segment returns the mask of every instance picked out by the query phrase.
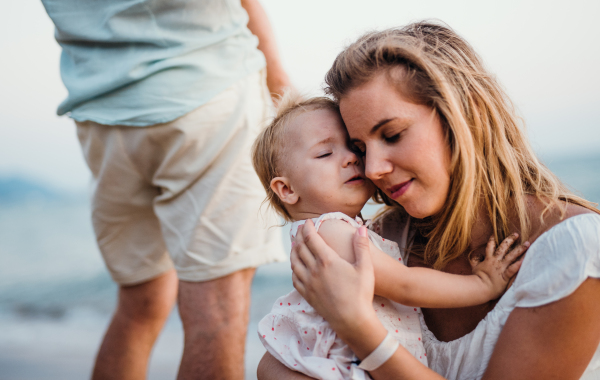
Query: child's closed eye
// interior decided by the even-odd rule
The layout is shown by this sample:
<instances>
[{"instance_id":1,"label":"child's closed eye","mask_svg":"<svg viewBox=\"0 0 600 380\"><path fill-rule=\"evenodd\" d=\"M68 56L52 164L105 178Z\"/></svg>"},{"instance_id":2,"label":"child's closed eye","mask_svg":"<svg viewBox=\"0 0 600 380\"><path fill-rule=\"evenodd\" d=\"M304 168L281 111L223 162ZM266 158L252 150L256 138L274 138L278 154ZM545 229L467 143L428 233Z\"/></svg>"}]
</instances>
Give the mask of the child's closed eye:
<instances>
[{"instance_id":1,"label":"child's closed eye","mask_svg":"<svg viewBox=\"0 0 600 380\"><path fill-rule=\"evenodd\" d=\"M333 153L331 152L325 152L320 154L316 157L319 158L324 158L329 156Z\"/></svg>"}]
</instances>

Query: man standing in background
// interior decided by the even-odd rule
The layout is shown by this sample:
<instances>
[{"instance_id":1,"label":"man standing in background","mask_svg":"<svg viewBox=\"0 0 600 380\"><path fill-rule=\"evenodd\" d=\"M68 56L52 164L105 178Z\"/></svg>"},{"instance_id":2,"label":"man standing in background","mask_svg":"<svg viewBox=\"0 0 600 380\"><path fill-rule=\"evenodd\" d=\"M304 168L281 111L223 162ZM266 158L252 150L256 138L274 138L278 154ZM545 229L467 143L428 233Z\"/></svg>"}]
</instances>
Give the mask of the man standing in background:
<instances>
[{"instance_id":1,"label":"man standing in background","mask_svg":"<svg viewBox=\"0 0 600 380\"><path fill-rule=\"evenodd\" d=\"M56 27L56 38L62 49L61 76L70 95L58 108L58 115L69 113L75 122L86 161L96 179L92 203L92 221L100 250L113 279L120 285L118 305L98 353L92 377L96 379L145 379L151 350L177 298L185 336L184 349L178 379L242 379L251 283L256 266L284 259L279 231L265 228L278 222L272 214L258 212L265 194L250 164L249 149L265 118L269 116L272 95L280 94L289 81L280 61L268 19L257 0L41 0Z\"/></svg>"}]
</instances>

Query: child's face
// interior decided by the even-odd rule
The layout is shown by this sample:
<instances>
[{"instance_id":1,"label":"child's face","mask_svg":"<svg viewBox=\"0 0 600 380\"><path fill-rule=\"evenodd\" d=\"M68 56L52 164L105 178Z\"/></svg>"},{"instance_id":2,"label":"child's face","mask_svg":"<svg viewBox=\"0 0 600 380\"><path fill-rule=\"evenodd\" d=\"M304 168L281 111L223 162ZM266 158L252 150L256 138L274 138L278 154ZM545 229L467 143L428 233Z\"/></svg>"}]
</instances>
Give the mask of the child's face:
<instances>
[{"instance_id":1,"label":"child's face","mask_svg":"<svg viewBox=\"0 0 600 380\"><path fill-rule=\"evenodd\" d=\"M310 214L318 215L329 212L343 212L351 216L358 214L364 205L373 194L375 188L371 181L365 178L363 160L349 149L347 132L342 123L341 116L334 111L321 109L302 113L290 123L286 146L288 154L284 159L284 175L288 178L291 187L298 197L295 207L302 218L314 217Z\"/></svg>"}]
</instances>

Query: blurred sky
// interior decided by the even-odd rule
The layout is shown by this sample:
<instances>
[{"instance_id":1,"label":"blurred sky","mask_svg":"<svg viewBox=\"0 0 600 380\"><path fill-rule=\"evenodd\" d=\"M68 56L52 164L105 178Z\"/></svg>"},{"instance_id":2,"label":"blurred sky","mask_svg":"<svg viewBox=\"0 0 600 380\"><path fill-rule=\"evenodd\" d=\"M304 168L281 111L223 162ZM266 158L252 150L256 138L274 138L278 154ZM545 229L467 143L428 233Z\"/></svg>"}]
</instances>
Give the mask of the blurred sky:
<instances>
[{"instance_id":1,"label":"blurred sky","mask_svg":"<svg viewBox=\"0 0 600 380\"><path fill-rule=\"evenodd\" d=\"M549 1L533 0L475 1L430 0L410 1L393 0L347 1L305 0L301 2L286 0L262 0L263 5L271 19L285 64L297 88L313 93L319 92L324 74L338 52L346 45L365 31L400 25L413 21L436 18L445 21L473 45L505 87L525 119L535 149L544 156L580 154L599 152L600 140L600 30L597 26L600 9L600 0ZM53 26L40 2L36 0L4 1L0 15L0 176L15 175L33 178L62 189L81 190L89 183L89 174L81 155L72 121L66 117L59 118L55 114L56 106L67 96L59 75L60 49L53 37Z\"/></svg>"}]
</instances>

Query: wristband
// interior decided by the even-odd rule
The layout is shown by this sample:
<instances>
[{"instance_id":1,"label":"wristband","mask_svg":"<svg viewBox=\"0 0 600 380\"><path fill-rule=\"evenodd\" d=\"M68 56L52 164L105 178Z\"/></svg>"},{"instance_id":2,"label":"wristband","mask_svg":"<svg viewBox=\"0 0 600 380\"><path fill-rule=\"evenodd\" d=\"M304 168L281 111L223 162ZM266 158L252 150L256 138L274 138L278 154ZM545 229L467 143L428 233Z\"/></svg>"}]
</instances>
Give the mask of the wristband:
<instances>
[{"instance_id":1,"label":"wristband","mask_svg":"<svg viewBox=\"0 0 600 380\"><path fill-rule=\"evenodd\" d=\"M386 362L395 352L398 348L400 344L395 338L394 339L389 331L384 339L375 350L368 355L365 359L361 361L360 365L357 367L367 371L372 371L378 368Z\"/></svg>"}]
</instances>

